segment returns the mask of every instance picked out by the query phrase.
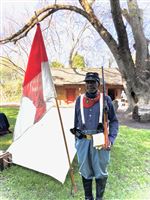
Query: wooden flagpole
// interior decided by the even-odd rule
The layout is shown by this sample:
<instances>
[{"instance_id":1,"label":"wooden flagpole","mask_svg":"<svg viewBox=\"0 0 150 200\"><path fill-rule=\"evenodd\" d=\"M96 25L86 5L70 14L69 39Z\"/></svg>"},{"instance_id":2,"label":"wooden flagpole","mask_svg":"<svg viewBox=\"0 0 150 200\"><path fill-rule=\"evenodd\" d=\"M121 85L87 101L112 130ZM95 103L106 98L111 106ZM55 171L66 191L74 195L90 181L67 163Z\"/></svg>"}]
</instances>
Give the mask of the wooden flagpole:
<instances>
[{"instance_id":1,"label":"wooden flagpole","mask_svg":"<svg viewBox=\"0 0 150 200\"><path fill-rule=\"evenodd\" d=\"M37 20L36 24L38 24L39 23L38 16L35 10L34 14L35 13L36 20Z\"/></svg>"},{"instance_id":2,"label":"wooden flagpole","mask_svg":"<svg viewBox=\"0 0 150 200\"><path fill-rule=\"evenodd\" d=\"M66 139L65 133L62 120L60 111L57 99L57 97L55 97L56 105L58 112L59 117L62 130L62 132L63 136L66 149L68 161L69 162L70 174L72 185L74 189L75 194L77 191L77 189L74 178L73 169L71 165L71 160L70 159L69 152ZM36 21L37 19L37 25L39 22L38 17L36 12L35 10Z\"/></svg>"},{"instance_id":3,"label":"wooden flagpole","mask_svg":"<svg viewBox=\"0 0 150 200\"><path fill-rule=\"evenodd\" d=\"M60 120L62 131L65 145L68 159L70 170L70 174L72 185L74 189L75 194L77 191L77 187L75 183L73 171L73 168L72 168L70 159L69 152L66 139L65 133L62 120L60 111L58 103L57 98L55 98L56 102L56 104Z\"/></svg>"}]
</instances>

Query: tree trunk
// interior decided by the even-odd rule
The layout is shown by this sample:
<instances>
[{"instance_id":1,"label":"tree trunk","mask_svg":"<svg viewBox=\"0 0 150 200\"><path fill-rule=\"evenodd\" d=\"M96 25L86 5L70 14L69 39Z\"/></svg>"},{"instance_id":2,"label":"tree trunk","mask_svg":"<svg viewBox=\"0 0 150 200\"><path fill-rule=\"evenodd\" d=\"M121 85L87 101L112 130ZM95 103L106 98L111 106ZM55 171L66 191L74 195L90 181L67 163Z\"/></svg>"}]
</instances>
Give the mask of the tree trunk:
<instances>
[{"instance_id":1,"label":"tree trunk","mask_svg":"<svg viewBox=\"0 0 150 200\"><path fill-rule=\"evenodd\" d=\"M131 112L131 111L133 112L132 117L137 121L145 122L150 121L150 95L149 78L145 76L144 77L144 72L142 78L139 78L139 76L137 76L137 79L132 79L130 76L131 76L130 71L128 75L127 73L127 77L129 76L129 79L133 81L125 81L128 79L123 79L123 85L127 96L128 102L129 108L128 106L128 111Z\"/></svg>"},{"instance_id":2,"label":"tree trunk","mask_svg":"<svg viewBox=\"0 0 150 200\"><path fill-rule=\"evenodd\" d=\"M141 89L141 93L137 95L139 96L138 97L139 101L138 102L134 107L132 114L133 119L135 119L137 121L142 122L146 122L150 121L150 101L148 102L147 101L148 98L150 99L150 97L149 97L150 91L150 90L149 88L149 94L147 93L144 93Z\"/></svg>"}]
</instances>

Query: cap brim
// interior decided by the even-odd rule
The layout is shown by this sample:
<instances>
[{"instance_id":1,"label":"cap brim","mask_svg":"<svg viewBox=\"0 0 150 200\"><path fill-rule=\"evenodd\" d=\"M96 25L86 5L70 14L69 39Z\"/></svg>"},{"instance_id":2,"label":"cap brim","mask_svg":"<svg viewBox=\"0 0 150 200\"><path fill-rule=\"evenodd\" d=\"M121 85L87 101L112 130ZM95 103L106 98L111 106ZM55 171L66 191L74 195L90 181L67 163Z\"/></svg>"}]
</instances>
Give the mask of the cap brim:
<instances>
[{"instance_id":1,"label":"cap brim","mask_svg":"<svg viewBox=\"0 0 150 200\"><path fill-rule=\"evenodd\" d=\"M94 81L97 82L95 81L99 82L101 81L92 77L89 77L85 79L84 82L90 81Z\"/></svg>"}]
</instances>

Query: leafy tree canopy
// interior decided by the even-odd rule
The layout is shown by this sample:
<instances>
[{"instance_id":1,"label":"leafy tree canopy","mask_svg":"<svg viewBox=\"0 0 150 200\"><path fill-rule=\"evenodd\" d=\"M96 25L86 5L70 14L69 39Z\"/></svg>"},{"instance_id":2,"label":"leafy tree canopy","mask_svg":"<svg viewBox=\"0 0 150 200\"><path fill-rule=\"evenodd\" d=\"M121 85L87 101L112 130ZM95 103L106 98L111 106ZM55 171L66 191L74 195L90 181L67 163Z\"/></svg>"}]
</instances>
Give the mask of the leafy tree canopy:
<instances>
[{"instance_id":1,"label":"leafy tree canopy","mask_svg":"<svg viewBox=\"0 0 150 200\"><path fill-rule=\"evenodd\" d=\"M84 68L85 66L85 64L84 57L82 56L77 53L73 58L73 62L72 67L75 68Z\"/></svg>"},{"instance_id":2,"label":"leafy tree canopy","mask_svg":"<svg viewBox=\"0 0 150 200\"><path fill-rule=\"evenodd\" d=\"M51 63L51 67L56 68L63 68L65 66L63 64L56 60L57 61L54 61Z\"/></svg>"}]
</instances>

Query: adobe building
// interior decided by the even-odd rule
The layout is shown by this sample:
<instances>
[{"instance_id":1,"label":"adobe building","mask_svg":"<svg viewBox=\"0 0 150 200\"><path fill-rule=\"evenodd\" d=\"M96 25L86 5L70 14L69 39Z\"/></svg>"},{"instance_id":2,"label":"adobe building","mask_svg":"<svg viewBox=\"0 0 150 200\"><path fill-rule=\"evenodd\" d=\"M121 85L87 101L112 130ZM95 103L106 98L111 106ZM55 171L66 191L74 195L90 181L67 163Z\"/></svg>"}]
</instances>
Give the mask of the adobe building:
<instances>
[{"instance_id":1,"label":"adobe building","mask_svg":"<svg viewBox=\"0 0 150 200\"><path fill-rule=\"evenodd\" d=\"M101 68L90 68L79 69L65 68L57 69L51 68L51 70L57 94L57 98L60 105L74 103L75 100L77 96L85 92L85 82L83 81L87 72L95 72L99 73L100 79L102 76L102 72ZM121 75L117 68L104 68L104 72L105 84L106 92L112 99L113 100L117 99L121 100L121 94L123 90L123 87ZM100 89L102 92L102 86L101 84Z\"/></svg>"}]
</instances>

